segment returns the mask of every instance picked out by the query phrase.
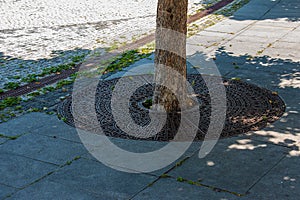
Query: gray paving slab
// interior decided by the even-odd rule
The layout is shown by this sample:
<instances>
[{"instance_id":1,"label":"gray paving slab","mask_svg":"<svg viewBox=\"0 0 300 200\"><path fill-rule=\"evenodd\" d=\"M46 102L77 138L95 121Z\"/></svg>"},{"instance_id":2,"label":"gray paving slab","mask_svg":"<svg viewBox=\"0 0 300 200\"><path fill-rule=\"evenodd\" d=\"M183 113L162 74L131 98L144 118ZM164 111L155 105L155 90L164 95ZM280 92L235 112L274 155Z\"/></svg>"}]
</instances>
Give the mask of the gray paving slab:
<instances>
[{"instance_id":1,"label":"gray paving slab","mask_svg":"<svg viewBox=\"0 0 300 200\"><path fill-rule=\"evenodd\" d=\"M230 41L223 45L221 46L228 52L230 52L237 56L242 55L246 55L246 54L250 55L254 55L254 56L260 51L266 47L266 44L262 42L258 42L244 41L230 40Z\"/></svg>"},{"instance_id":2,"label":"gray paving slab","mask_svg":"<svg viewBox=\"0 0 300 200\"><path fill-rule=\"evenodd\" d=\"M253 5L257 4L265 6L269 6L270 8L281 2L280 0L252 0L247 4Z\"/></svg>"},{"instance_id":3,"label":"gray paving slab","mask_svg":"<svg viewBox=\"0 0 300 200\"><path fill-rule=\"evenodd\" d=\"M275 76L268 82L279 84L277 85L284 84L283 86L292 84L292 79L298 78L299 68L298 69L299 62L291 60L278 58L274 58L269 56L265 56L259 55L260 56L244 55L234 55L222 50L217 54L215 63L217 64L219 68L227 67L231 67L233 69L232 72L237 74L238 73L245 77L247 76L250 77L254 75L253 72L257 73L261 73L266 76L266 73L272 74ZM260 77L254 76L254 78L258 79ZM285 81L290 81L290 83L286 83ZM260 78L262 81L264 79ZM280 83L284 81L285 83Z\"/></svg>"},{"instance_id":4,"label":"gray paving slab","mask_svg":"<svg viewBox=\"0 0 300 200\"><path fill-rule=\"evenodd\" d=\"M298 21L299 19L299 12L296 10L291 11L293 12L288 12L285 10L281 8L277 8L276 10L274 9L269 12L261 18L262 20L267 19L273 19L284 18L289 21Z\"/></svg>"},{"instance_id":5,"label":"gray paving slab","mask_svg":"<svg viewBox=\"0 0 300 200\"><path fill-rule=\"evenodd\" d=\"M299 32L300 31L299 20L298 21L298 25L296 29L293 31ZM296 20L296 22L297 22L297 21Z\"/></svg>"},{"instance_id":6,"label":"gray paving slab","mask_svg":"<svg viewBox=\"0 0 300 200\"><path fill-rule=\"evenodd\" d=\"M254 24L254 25L250 27L242 33L242 35L255 37L272 38L280 38L284 36L288 33L293 30L293 27L281 27L265 26Z\"/></svg>"},{"instance_id":7,"label":"gray paving slab","mask_svg":"<svg viewBox=\"0 0 300 200\"><path fill-rule=\"evenodd\" d=\"M299 49L299 46L295 45L300 43L300 38L299 40L300 30L292 30L294 31L290 31L288 34L281 38L280 39L278 43L282 42L281 48L282 47L284 47L289 46L293 48ZM299 26L299 23L296 24ZM290 44L290 43L294 43L294 44ZM286 44L283 44L284 43Z\"/></svg>"},{"instance_id":8,"label":"gray paving slab","mask_svg":"<svg viewBox=\"0 0 300 200\"><path fill-rule=\"evenodd\" d=\"M6 142L8 139L2 138L0 138L0 145Z\"/></svg>"},{"instance_id":9,"label":"gray paving slab","mask_svg":"<svg viewBox=\"0 0 300 200\"><path fill-rule=\"evenodd\" d=\"M290 147L287 149L289 154L296 155L300 155L300 132L296 132L291 130L283 130L275 128L267 127L262 130L256 131L252 131L246 134L248 135L250 139L255 140L266 142L282 146Z\"/></svg>"},{"instance_id":10,"label":"gray paving slab","mask_svg":"<svg viewBox=\"0 0 300 200\"><path fill-rule=\"evenodd\" d=\"M299 199L300 183L300 176L298 167L300 163L299 157L288 156L284 159L277 165L265 176L249 191L249 195L245 196L245 199L260 199L264 200L275 199L287 199L294 200Z\"/></svg>"},{"instance_id":11,"label":"gray paving slab","mask_svg":"<svg viewBox=\"0 0 300 200\"><path fill-rule=\"evenodd\" d=\"M215 54L215 58L214 62L218 68L218 69L222 75L226 77L227 76L232 72L238 72L237 67L239 68L244 65L247 61L248 55L236 56L232 55L234 54L230 52L226 52L224 49L220 48ZM252 69L255 68L253 65L250 65ZM242 67L241 69L243 69Z\"/></svg>"},{"instance_id":12,"label":"gray paving slab","mask_svg":"<svg viewBox=\"0 0 300 200\"><path fill-rule=\"evenodd\" d=\"M280 130L285 131L285 130L290 131L294 131L292 132L299 133L300 131L300 127L299 123L300 119L300 99L299 95L295 95L299 89L298 88L288 87L286 86L285 88L281 88L274 90L277 91L280 97L282 98L286 105L286 111L280 119L268 126L278 131Z\"/></svg>"},{"instance_id":13,"label":"gray paving slab","mask_svg":"<svg viewBox=\"0 0 300 200\"><path fill-rule=\"evenodd\" d=\"M130 66L130 67L124 69L123 71L124 71L127 73L122 76L132 76L137 75L150 74L154 74L154 61L152 60L151 62L147 61L149 62L142 63L139 65Z\"/></svg>"},{"instance_id":14,"label":"gray paving slab","mask_svg":"<svg viewBox=\"0 0 300 200\"><path fill-rule=\"evenodd\" d=\"M0 199L4 199L6 197L10 195L16 191L17 191L17 189L12 187L7 186L2 184L0 184Z\"/></svg>"},{"instance_id":15,"label":"gray paving slab","mask_svg":"<svg viewBox=\"0 0 300 200\"><path fill-rule=\"evenodd\" d=\"M187 46L187 50L186 52L188 56L195 55L193 54L199 53L197 52L203 53L208 56L210 56L210 52L215 50L216 46L205 47L205 46L197 44L188 44Z\"/></svg>"},{"instance_id":16,"label":"gray paving slab","mask_svg":"<svg viewBox=\"0 0 300 200\"><path fill-rule=\"evenodd\" d=\"M278 78L277 75L281 77L280 79L292 79L292 78L297 76L297 74L299 71L298 65L300 64L299 62L288 59L280 58L276 58L264 55L259 55L251 59L250 61L245 58L247 58L246 56L242 56L243 61L244 59L244 64L240 65L243 68L250 69L248 70L252 70L259 69L256 71L263 71L275 74L274 80L278 82Z\"/></svg>"},{"instance_id":17,"label":"gray paving slab","mask_svg":"<svg viewBox=\"0 0 300 200\"><path fill-rule=\"evenodd\" d=\"M117 78L119 78L125 76L126 72L127 71L122 70L124 71L119 71L107 77L106 76L104 80L111 80ZM134 74L129 74L132 75Z\"/></svg>"},{"instance_id":18,"label":"gray paving slab","mask_svg":"<svg viewBox=\"0 0 300 200\"><path fill-rule=\"evenodd\" d=\"M194 54L199 52L203 53L208 56L210 56L210 52L212 52L216 50L219 45L223 42L223 38L204 36L199 36L198 39L192 40L192 39L188 42L191 44L188 44L187 53L189 55L194 55Z\"/></svg>"},{"instance_id":19,"label":"gray paving slab","mask_svg":"<svg viewBox=\"0 0 300 200\"><path fill-rule=\"evenodd\" d=\"M208 48L214 46L218 46L222 43L221 42L230 37L232 37L232 34L220 32L206 31L202 31L204 32L200 32L192 37L187 39L187 43L188 45L190 44L199 46L203 46L204 48Z\"/></svg>"},{"instance_id":20,"label":"gray paving slab","mask_svg":"<svg viewBox=\"0 0 300 200\"><path fill-rule=\"evenodd\" d=\"M298 49L289 48L275 47L271 48L267 48L266 50L264 50L263 54L266 55L270 56L274 58L283 59L290 59L292 61L299 62L300 60L300 53Z\"/></svg>"},{"instance_id":21,"label":"gray paving slab","mask_svg":"<svg viewBox=\"0 0 300 200\"><path fill-rule=\"evenodd\" d=\"M294 49L300 51L299 42L300 44L300 40L297 36L296 38L296 34L292 37L290 37L289 36L290 40L287 40L283 39L287 37L285 37L278 41L273 44L272 45L273 48L279 48L286 47L283 49L291 49L287 51L292 51ZM300 35L300 32L298 32L297 35ZM295 40L294 42L292 41L291 40ZM294 33L296 32L292 32L290 33ZM292 38L294 39L292 39L290 38ZM296 41L297 40L299 41Z\"/></svg>"},{"instance_id":22,"label":"gray paving slab","mask_svg":"<svg viewBox=\"0 0 300 200\"><path fill-rule=\"evenodd\" d=\"M299 3L298 1L290 2L289 2L284 1L280 2L273 7L268 14L270 13L274 14L276 13L278 18L282 16L288 16L292 14L295 14L295 16L299 16L298 9Z\"/></svg>"},{"instance_id":23,"label":"gray paving slab","mask_svg":"<svg viewBox=\"0 0 300 200\"><path fill-rule=\"evenodd\" d=\"M64 185L67 187L74 189L79 189L91 192L100 195L102 199L127 199L140 191L157 178L149 175L141 174L133 174L117 171L103 165L97 162L90 160L80 159L75 161L70 165L65 167L53 174L48 177L47 176L47 180Z\"/></svg>"},{"instance_id":24,"label":"gray paving slab","mask_svg":"<svg viewBox=\"0 0 300 200\"><path fill-rule=\"evenodd\" d=\"M111 138L110 140L117 146L122 149L130 152L141 153L154 152L152 151L158 150L168 144L167 142L148 141L132 140L128 140L116 138ZM157 176L159 176L163 174L169 170L177 164L175 163L181 162L179 161L186 159L184 158L190 157L201 148L202 142L193 142L186 152L184 152L182 156L171 164L163 168L149 173L150 174ZM99 161L92 154L98 151L99 149L95 146L95 150L82 156L84 158L90 159L95 161ZM160 155L161 157L165 156L169 156L167 155Z\"/></svg>"},{"instance_id":25,"label":"gray paving slab","mask_svg":"<svg viewBox=\"0 0 300 200\"><path fill-rule=\"evenodd\" d=\"M251 24L255 22L254 20L248 20L238 21L233 18L228 18L230 19L223 20L223 21L216 24L204 30L208 31L221 32L225 33L234 34L235 34L239 32L247 27Z\"/></svg>"},{"instance_id":26,"label":"gray paving slab","mask_svg":"<svg viewBox=\"0 0 300 200\"><path fill-rule=\"evenodd\" d=\"M191 66L188 65L187 72L191 74L199 74L199 73L204 76L212 76L210 75L217 76L221 76L226 74L230 72L233 68L229 67L221 61L221 59L218 60L218 56L214 58L212 58L206 55L201 52L198 52L188 57L188 62L191 63Z\"/></svg>"},{"instance_id":27,"label":"gray paving slab","mask_svg":"<svg viewBox=\"0 0 300 200\"><path fill-rule=\"evenodd\" d=\"M299 23L296 21L289 21L283 18L279 18L275 20L273 19L266 19L260 20L256 22L256 25L266 26L277 27L285 27L294 28L299 26Z\"/></svg>"},{"instance_id":28,"label":"gray paving slab","mask_svg":"<svg viewBox=\"0 0 300 200\"><path fill-rule=\"evenodd\" d=\"M276 90L280 87L278 84L278 82L274 81L274 78L280 78L280 75L279 75L264 71L264 70L254 68L247 69L244 65L240 66L240 69L235 69L230 72L226 77L229 78L240 78L242 82L243 81L251 84L255 84L257 86L265 88L271 90L271 91ZM259 74L265 78L263 79L262 79L256 75Z\"/></svg>"},{"instance_id":29,"label":"gray paving slab","mask_svg":"<svg viewBox=\"0 0 300 200\"><path fill-rule=\"evenodd\" d=\"M21 188L37 180L51 172L52 172L58 168L55 165L34 160L29 158L25 158L25 157L12 154L5 153L1 151L0 152L1 161L0 164L0 177L1 175L0 183L3 184L17 188Z\"/></svg>"},{"instance_id":30,"label":"gray paving slab","mask_svg":"<svg viewBox=\"0 0 300 200\"><path fill-rule=\"evenodd\" d=\"M200 65L200 61L199 63L195 63L198 65L191 64L190 61L189 56L187 59L187 74L201 74L203 70L203 67L202 69L198 68L201 64Z\"/></svg>"},{"instance_id":31,"label":"gray paving slab","mask_svg":"<svg viewBox=\"0 0 300 200\"><path fill-rule=\"evenodd\" d=\"M236 42L243 42L260 43L265 43L266 45L271 43L275 42L277 38L263 37L258 36L254 37L253 36L245 35L243 32L235 36L231 42L233 43ZM247 32L246 30L245 32Z\"/></svg>"},{"instance_id":32,"label":"gray paving slab","mask_svg":"<svg viewBox=\"0 0 300 200\"><path fill-rule=\"evenodd\" d=\"M236 12L234 14L234 19L239 20L243 20L248 19L257 20L259 19L266 14L269 9L270 6L269 5L257 4L250 2L250 3L244 6ZM256 10L255 11L255 12L252 11Z\"/></svg>"},{"instance_id":33,"label":"gray paving slab","mask_svg":"<svg viewBox=\"0 0 300 200\"><path fill-rule=\"evenodd\" d=\"M75 128L68 125L61 120L58 119L57 115L49 115L48 117L47 124L44 125L31 131L31 133L43 135L59 138L76 142L81 142L77 132Z\"/></svg>"},{"instance_id":34,"label":"gray paving slab","mask_svg":"<svg viewBox=\"0 0 300 200\"><path fill-rule=\"evenodd\" d=\"M300 114L298 113L290 113L286 112L279 120L271 124L270 127L283 130L288 130L296 132L299 132L300 130L299 122L300 120Z\"/></svg>"},{"instance_id":35,"label":"gray paving slab","mask_svg":"<svg viewBox=\"0 0 300 200\"><path fill-rule=\"evenodd\" d=\"M35 113L30 113L11 120L7 122L3 123L0 124L0 133L5 135L8 136L12 136L21 135L25 133L27 133L33 130L46 124L47 124L48 118L48 116L42 113L41 113L33 112Z\"/></svg>"},{"instance_id":36,"label":"gray paving slab","mask_svg":"<svg viewBox=\"0 0 300 200\"><path fill-rule=\"evenodd\" d=\"M266 15L269 11L270 7L271 8L280 2L279 0L269 1L265 1L253 0L251 1L236 12L234 14L232 18L238 20L243 20L256 19L254 20L260 19ZM254 11L256 12L253 12Z\"/></svg>"},{"instance_id":37,"label":"gray paving slab","mask_svg":"<svg viewBox=\"0 0 300 200\"><path fill-rule=\"evenodd\" d=\"M166 178L168 179L161 179L153 185L144 190L133 198L133 200L148 199L153 199L180 200L200 199L219 200L227 200L238 199L238 197L232 194L224 192L220 192L214 191L210 188L209 188L202 186L197 186L186 183L179 182L174 179Z\"/></svg>"},{"instance_id":38,"label":"gray paving slab","mask_svg":"<svg viewBox=\"0 0 300 200\"><path fill-rule=\"evenodd\" d=\"M251 83L273 90L277 90L281 92L292 94L297 90L298 78L298 73L297 62L290 61L281 59L275 59L265 56L258 57L251 61L246 60L247 57L245 56L238 57L234 66L229 61L234 60L235 56L231 58L226 56L224 57L217 57L216 63L221 67L232 66L233 70L228 74L228 77L239 77L244 81L248 81ZM261 76L257 76L258 73ZM263 79L260 77L264 77Z\"/></svg>"},{"instance_id":39,"label":"gray paving slab","mask_svg":"<svg viewBox=\"0 0 300 200\"><path fill-rule=\"evenodd\" d=\"M124 139L118 138L109 138L112 143L123 149L131 152L142 153L153 151L157 150L162 148L168 144L168 142L156 141L135 140ZM202 143L201 141L196 141L198 142L193 142L190 147L186 152L186 156L190 156L197 150L201 147Z\"/></svg>"},{"instance_id":40,"label":"gray paving slab","mask_svg":"<svg viewBox=\"0 0 300 200\"><path fill-rule=\"evenodd\" d=\"M34 200L38 200L59 199L85 199L90 200L97 199L101 199L101 195L98 195L87 191L81 190L77 188L76 189L71 187L65 186L58 183L53 183L55 182L41 180L31 186L19 191L14 194L9 198L7 199L16 199L20 200L21 199L27 200L29 199Z\"/></svg>"},{"instance_id":41,"label":"gray paving slab","mask_svg":"<svg viewBox=\"0 0 300 200\"><path fill-rule=\"evenodd\" d=\"M222 32L214 30L208 30L206 29L197 33L193 36L191 37L196 37L196 38L200 36L201 38L201 36L205 36L218 37L226 39L230 38L235 34L231 33ZM187 44L188 42L190 38L188 38L187 40ZM221 21L220 23L222 23Z\"/></svg>"},{"instance_id":42,"label":"gray paving slab","mask_svg":"<svg viewBox=\"0 0 300 200\"><path fill-rule=\"evenodd\" d=\"M84 148L82 144L68 141L57 138L50 137L36 134L27 134L15 140L11 140L0 146L0 151L24 156L35 159L59 165L62 165L76 157L86 153L86 149Z\"/></svg>"},{"instance_id":43,"label":"gray paving slab","mask_svg":"<svg viewBox=\"0 0 300 200\"><path fill-rule=\"evenodd\" d=\"M294 114L296 115L300 113L300 97L299 95L295 95L299 89L300 88L294 88L292 84L288 86L287 85L283 88L280 87L277 91L280 96L284 101L286 105L286 112L289 114ZM300 126L299 124L298 126Z\"/></svg>"},{"instance_id":44,"label":"gray paving slab","mask_svg":"<svg viewBox=\"0 0 300 200\"><path fill-rule=\"evenodd\" d=\"M233 35L232 33L228 33L224 32L214 31L205 30L196 34L189 38L187 38L187 44L203 45L206 44L211 45L211 43L220 42L224 40L232 37Z\"/></svg>"},{"instance_id":45,"label":"gray paving slab","mask_svg":"<svg viewBox=\"0 0 300 200\"><path fill-rule=\"evenodd\" d=\"M210 154L203 159L199 159L197 154L196 154L188 160L181 166L173 170L169 174L173 177L182 177L189 180L195 181L199 181L203 184L223 189L232 192L241 194L245 194L252 186L254 184L278 162L282 159L287 151L287 148L256 141L242 137L233 137L235 138L224 139L219 141Z\"/></svg>"}]
</instances>

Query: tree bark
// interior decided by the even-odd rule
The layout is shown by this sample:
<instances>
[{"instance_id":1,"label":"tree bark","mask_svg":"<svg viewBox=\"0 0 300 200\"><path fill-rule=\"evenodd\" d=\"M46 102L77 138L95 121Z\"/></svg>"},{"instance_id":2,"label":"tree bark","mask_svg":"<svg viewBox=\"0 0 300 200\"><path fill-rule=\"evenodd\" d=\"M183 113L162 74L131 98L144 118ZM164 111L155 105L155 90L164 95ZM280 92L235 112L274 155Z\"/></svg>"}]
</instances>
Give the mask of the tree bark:
<instances>
[{"instance_id":1,"label":"tree bark","mask_svg":"<svg viewBox=\"0 0 300 200\"><path fill-rule=\"evenodd\" d=\"M188 0L158 0L156 27L156 40L155 63L155 74L154 76L156 84L154 94L153 103L156 107L158 109L163 107L167 112L180 111L181 109L178 100L174 94L186 95L185 81L186 75L186 45L187 23L187 18ZM171 71L178 73L182 78L174 75ZM161 86L163 85L168 85L172 88Z\"/></svg>"},{"instance_id":2,"label":"tree bark","mask_svg":"<svg viewBox=\"0 0 300 200\"><path fill-rule=\"evenodd\" d=\"M163 108L168 112L177 111L181 110L178 100L174 94L186 95L185 86L186 70L186 45L187 23L187 18L188 0L159 0L157 8L156 29L156 39L155 62L155 82L157 83L155 88L153 102L157 109L161 109ZM178 78L178 76L174 76L174 73L170 73L170 70L177 72L185 79ZM164 87L161 85L170 85L173 87ZM168 84L164 83L168 82Z\"/></svg>"}]
</instances>

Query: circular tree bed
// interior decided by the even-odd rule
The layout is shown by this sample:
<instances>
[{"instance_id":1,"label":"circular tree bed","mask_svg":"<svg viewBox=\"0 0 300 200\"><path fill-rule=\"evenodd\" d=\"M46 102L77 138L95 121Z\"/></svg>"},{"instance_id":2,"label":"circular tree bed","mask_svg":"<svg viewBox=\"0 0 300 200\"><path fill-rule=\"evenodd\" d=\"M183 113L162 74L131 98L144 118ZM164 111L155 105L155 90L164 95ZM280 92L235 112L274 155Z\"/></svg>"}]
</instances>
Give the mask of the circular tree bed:
<instances>
[{"instance_id":1,"label":"circular tree bed","mask_svg":"<svg viewBox=\"0 0 300 200\"><path fill-rule=\"evenodd\" d=\"M285 110L285 105L283 101L277 93L239 80L228 80L224 79L223 83L226 93L226 115L224 127L221 134L221 138L238 135L253 130L258 130L264 128L267 124L278 120L283 114ZM113 90L119 79L119 78L105 81L100 81L97 88L95 99L95 110L99 125L101 126L101 130L96 130L96 127L91 127L89 120L89 116L82 117L80 121L76 120L76 126L80 126L81 129L91 130L97 133L101 132L110 137L118 137L128 139L164 141L168 141L173 139L180 123L180 113L175 114L168 113L167 121L163 128L154 136L147 138L137 138L128 134L120 129L115 122L111 107L111 101ZM208 89L202 76L198 74L188 75L188 80L191 84L193 88L199 103L200 120L198 126L198 131L194 140L203 140L208 130L211 118L211 97ZM130 114L134 122L142 127L150 123L149 110L152 102L148 100L153 97L154 83L145 83L143 86L138 88L132 95L128 105ZM72 99L68 98L61 103L58 107L58 115L63 118L66 123L75 127L74 119L72 113Z\"/></svg>"}]
</instances>

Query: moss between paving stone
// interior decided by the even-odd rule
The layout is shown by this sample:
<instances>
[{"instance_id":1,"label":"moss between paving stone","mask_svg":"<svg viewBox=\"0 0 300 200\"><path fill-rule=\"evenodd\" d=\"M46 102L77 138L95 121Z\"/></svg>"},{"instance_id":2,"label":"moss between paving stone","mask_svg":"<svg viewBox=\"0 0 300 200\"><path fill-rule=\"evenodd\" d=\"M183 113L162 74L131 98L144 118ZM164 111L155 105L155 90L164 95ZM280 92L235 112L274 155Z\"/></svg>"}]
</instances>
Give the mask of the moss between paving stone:
<instances>
[{"instance_id":1,"label":"moss between paving stone","mask_svg":"<svg viewBox=\"0 0 300 200\"><path fill-rule=\"evenodd\" d=\"M222 192L229 193L236 196L240 197L245 196L245 194L241 194L236 192L234 192L219 188L213 186L207 185L201 183L202 180L196 181L186 179L182 177L179 177L175 178L166 173L164 173L155 180L149 184L148 185L147 187L152 187L155 183L161 179L169 178L172 179L176 179L177 182L185 183L189 183L188 184L200 187L205 187L217 192ZM168 170L171 171L172 169Z\"/></svg>"},{"instance_id":2,"label":"moss between paving stone","mask_svg":"<svg viewBox=\"0 0 300 200\"><path fill-rule=\"evenodd\" d=\"M23 77L20 75L16 75L8 78L11 79L9 80L14 79L13 81L10 81L4 84L4 88L2 88L0 93L2 93L8 90L16 89L22 85L26 84L27 83L38 82L40 78L48 76L54 74L62 72L64 70L68 70L73 68L78 64L84 61L84 60L88 53L84 53L80 55L75 55L68 58L68 60L72 61L68 61L63 64L61 64L49 67L44 68L40 73L33 73L26 75L28 76ZM22 67L23 69L23 65L19 65L21 69Z\"/></svg>"},{"instance_id":3,"label":"moss between paving stone","mask_svg":"<svg viewBox=\"0 0 300 200\"><path fill-rule=\"evenodd\" d=\"M22 136L22 135L11 136L7 136L2 134L0 134L0 138L2 138L10 140L15 140Z\"/></svg>"},{"instance_id":4,"label":"moss between paving stone","mask_svg":"<svg viewBox=\"0 0 300 200\"><path fill-rule=\"evenodd\" d=\"M239 0L232 2L232 3L216 12L217 15L222 15L226 17L229 17L230 16L239 9L251 1L249 0Z\"/></svg>"},{"instance_id":5,"label":"moss between paving stone","mask_svg":"<svg viewBox=\"0 0 300 200\"><path fill-rule=\"evenodd\" d=\"M15 106L16 105L20 104L21 100L21 98L19 97L8 97L0 101L0 110L2 110L6 108L7 107Z\"/></svg>"},{"instance_id":6,"label":"moss between paving stone","mask_svg":"<svg viewBox=\"0 0 300 200\"><path fill-rule=\"evenodd\" d=\"M0 101L0 123L8 120L20 115L30 112L42 112L53 113L53 110L49 110L48 108L56 104L62 100L67 96L71 96L72 86L77 76L76 72L67 79L61 80L56 83L37 90L30 93L21 97L9 97L5 99ZM152 44L138 50L125 51L122 55L116 57L109 61L107 67L101 72L102 74L109 73L113 73L124 68L129 66L135 62L141 59L149 57L154 49ZM44 106L40 101L35 102L37 97L46 98L47 100L43 101ZM75 57L73 61L77 61L83 58L83 56L79 57ZM52 98L47 95L49 92L53 92L50 96L54 96L56 98ZM61 67L59 70L67 68ZM56 95L52 95L55 91ZM47 96L41 96L45 94ZM36 105L40 103L42 105ZM30 75L34 78L35 76Z\"/></svg>"},{"instance_id":7,"label":"moss between paving stone","mask_svg":"<svg viewBox=\"0 0 300 200\"><path fill-rule=\"evenodd\" d=\"M249 3L250 0L237 0L218 10L212 14L205 17L195 22L188 25L188 37L190 37L207 28L214 25L219 22L225 19L230 16L239 9L246 4Z\"/></svg>"}]
</instances>

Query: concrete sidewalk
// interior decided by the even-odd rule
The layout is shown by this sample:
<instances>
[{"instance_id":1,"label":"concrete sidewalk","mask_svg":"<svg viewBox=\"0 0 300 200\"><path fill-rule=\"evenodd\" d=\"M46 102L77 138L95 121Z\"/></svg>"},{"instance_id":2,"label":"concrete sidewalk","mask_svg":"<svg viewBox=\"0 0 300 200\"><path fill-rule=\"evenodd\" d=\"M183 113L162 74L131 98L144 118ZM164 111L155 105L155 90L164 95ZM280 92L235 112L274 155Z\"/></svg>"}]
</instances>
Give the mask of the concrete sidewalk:
<instances>
[{"instance_id":1,"label":"concrete sidewalk","mask_svg":"<svg viewBox=\"0 0 300 200\"><path fill-rule=\"evenodd\" d=\"M7 122L0 124L0 134L5 136L0 138L0 199L220 199L299 199L300 191L300 174L299 170L300 142L300 99L299 95L300 81L300 14L299 10L300 0L253 0L238 11L231 17L195 35L188 40L189 45L194 45L199 51L208 56L213 57L221 74L228 78L237 77L243 80L278 92L286 103L287 109L282 119L262 130L249 133L245 135L219 140L212 152L203 159L198 159L198 151L202 143L198 142L193 143L180 159L163 169L149 173L140 173L134 174L117 171L101 163L91 156L80 140L75 129L58 120L56 116L39 113L27 114ZM148 152L161 147L165 144L158 142L133 141L115 138L111 140L120 147L133 152ZM132 66L114 75L114 77L122 75L133 68ZM135 67L152 61L146 59L135 63ZM152 68L143 68L133 73L147 72Z\"/></svg>"}]
</instances>

